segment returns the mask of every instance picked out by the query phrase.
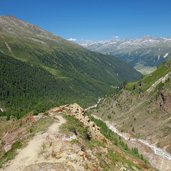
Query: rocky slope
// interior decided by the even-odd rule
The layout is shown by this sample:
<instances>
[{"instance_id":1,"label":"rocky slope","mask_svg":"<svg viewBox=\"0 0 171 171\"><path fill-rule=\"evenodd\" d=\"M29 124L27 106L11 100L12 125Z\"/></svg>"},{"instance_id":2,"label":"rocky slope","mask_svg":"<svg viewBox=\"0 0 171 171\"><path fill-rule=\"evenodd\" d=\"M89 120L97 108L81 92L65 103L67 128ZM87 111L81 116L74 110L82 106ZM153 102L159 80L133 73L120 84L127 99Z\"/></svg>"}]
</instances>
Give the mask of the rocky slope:
<instances>
[{"instance_id":1,"label":"rocky slope","mask_svg":"<svg viewBox=\"0 0 171 171\"><path fill-rule=\"evenodd\" d=\"M155 72L148 76L146 76L139 81L138 82L130 83L120 92L107 98L102 100L96 109L92 110L91 113L96 115L104 120L109 121L120 133L126 137L126 141L131 141L130 146L136 142L139 141L141 145L138 145L141 150L142 146L142 143L153 149L156 153L157 150L158 155L161 154L168 153L168 160L170 164L168 163L166 168L171 169L171 157L169 157L171 153L171 123L171 80L170 82L171 74L171 69L170 60L168 62L159 67ZM161 162L158 166L158 170L164 170L162 162L163 162L163 158L161 155ZM154 164L159 162L155 161L151 155L147 155ZM147 151L143 149L142 151ZM160 148L161 150L156 149Z\"/></svg>"}]
</instances>

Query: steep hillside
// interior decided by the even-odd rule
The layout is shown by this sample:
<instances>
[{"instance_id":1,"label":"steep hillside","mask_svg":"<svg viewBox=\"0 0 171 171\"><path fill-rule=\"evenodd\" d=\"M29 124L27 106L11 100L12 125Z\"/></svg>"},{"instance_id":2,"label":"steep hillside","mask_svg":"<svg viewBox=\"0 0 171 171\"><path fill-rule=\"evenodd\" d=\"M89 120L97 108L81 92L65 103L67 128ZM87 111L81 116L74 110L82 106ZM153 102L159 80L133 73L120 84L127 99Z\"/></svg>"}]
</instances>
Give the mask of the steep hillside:
<instances>
[{"instance_id":1,"label":"steep hillside","mask_svg":"<svg viewBox=\"0 0 171 171\"><path fill-rule=\"evenodd\" d=\"M0 70L2 71L0 77L1 80L0 85L0 95L1 93L0 105L1 111L7 111L0 114L10 115L14 115L19 117L32 109L37 109L46 108L46 106L52 106L55 104L61 104L76 101L85 106L93 102L96 98L112 91L113 91L113 86L119 85L124 81L134 80L140 77L140 74L134 70L134 69L118 59L111 56L107 56L97 53L91 52L73 43L69 42L46 31L38 27L20 20L14 17L6 16L0 18Z\"/></svg>"},{"instance_id":2,"label":"steep hillside","mask_svg":"<svg viewBox=\"0 0 171 171\"><path fill-rule=\"evenodd\" d=\"M163 62L169 58L171 57L171 39L167 38L155 38L147 36L141 39L129 40L115 40L109 41L91 42L80 42L80 45L87 48L87 49L105 54L110 54L116 56L121 59L127 62L137 69L143 73L148 73L154 70L156 66L158 66Z\"/></svg>"},{"instance_id":3,"label":"steep hillside","mask_svg":"<svg viewBox=\"0 0 171 171\"><path fill-rule=\"evenodd\" d=\"M127 145L120 139L118 135L107 129L105 124L101 121L95 120L95 122L89 120L91 119L85 114L85 110L76 104L66 105L53 108L45 113L42 113L37 116L28 115L19 120L4 122L9 125L5 130L5 134L2 135L0 130L1 145L0 143L0 171L22 170L33 171L43 170L74 171L88 171L97 170L101 171L106 170L110 171L127 170L133 171L144 170L152 171L155 170L143 157L136 149L129 149Z\"/></svg>"},{"instance_id":4,"label":"steep hillside","mask_svg":"<svg viewBox=\"0 0 171 171\"><path fill-rule=\"evenodd\" d=\"M127 137L126 140L128 140L131 145L135 143L135 141L141 143L141 147L139 144L138 146L141 151L143 145L150 147L158 157L161 155L161 159L150 156L152 155L144 149L142 150L145 156L155 165L157 161L159 165L157 166L159 170L163 167L163 170L171 169L171 133L171 81L171 61L168 61L160 66L155 72L143 78L137 82L127 84L124 89L119 92L107 98L102 100L96 109L92 110L91 113L111 123L120 131L124 138ZM167 163L161 165L166 157ZM165 169L164 168L165 164Z\"/></svg>"}]
</instances>

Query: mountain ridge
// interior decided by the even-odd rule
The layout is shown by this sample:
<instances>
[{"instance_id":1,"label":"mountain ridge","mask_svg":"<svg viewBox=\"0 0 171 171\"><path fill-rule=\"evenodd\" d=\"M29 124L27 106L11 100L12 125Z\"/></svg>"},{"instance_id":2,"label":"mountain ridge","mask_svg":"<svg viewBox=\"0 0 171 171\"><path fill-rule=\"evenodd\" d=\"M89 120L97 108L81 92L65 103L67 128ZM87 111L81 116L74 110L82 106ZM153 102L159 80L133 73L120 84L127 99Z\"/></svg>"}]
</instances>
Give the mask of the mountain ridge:
<instances>
[{"instance_id":1,"label":"mountain ridge","mask_svg":"<svg viewBox=\"0 0 171 171\"><path fill-rule=\"evenodd\" d=\"M140 74L134 69L125 63L112 56L107 56L97 53L92 52L76 44L54 35L38 27L15 18L16 17L0 17L0 60L1 58L0 68L2 72L1 79L0 92L2 95L0 102L4 109L8 110L12 107L13 111L17 109L23 113L17 112L16 116L22 116L26 112L32 111L31 106L32 102L29 96L34 92L33 101L38 101L40 103L38 108L49 105L60 105L64 103L79 101L83 105L89 104L99 97L114 90L112 87L120 85L126 80L127 81L133 80L139 78ZM10 67L16 68L18 73L15 78L12 76L15 71L11 71ZM32 76L26 77L31 74L34 75L40 75L36 79ZM45 78L45 74L51 84L51 87ZM23 77L23 72L26 68L25 77ZM20 107L20 101L23 101L22 105ZM13 91L14 86L17 91ZM26 110L22 110L25 105ZM46 97L42 95L46 93ZM50 102L46 104L46 100ZM33 106L39 105L35 103ZM8 80L5 82L5 77ZM19 65L20 69L17 69ZM8 87L8 90L4 87ZM46 90L48 86L50 88ZM27 102L27 104L23 104Z\"/></svg>"},{"instance_id":2,"label":"mountain ridge","mask_svg":"<svg viewBox=\"0 0 171 171\"><path fill-rule=\"evenodd\" d=\"M163 62L170 58L171 58L171 50L170 52L171 46L171 39L169 38L155 38L148 36L143 37L145 38L133 39L128 39L122 40L118 39L106 41L101 41L97 42L89 41L77 42L84 47L85 47L90 50L98 52L105 54L110 54L115 56L125 61L138 70L141 71L141 68L146 67L156 67L160 65Z\"/></svg>"}]
</instances>

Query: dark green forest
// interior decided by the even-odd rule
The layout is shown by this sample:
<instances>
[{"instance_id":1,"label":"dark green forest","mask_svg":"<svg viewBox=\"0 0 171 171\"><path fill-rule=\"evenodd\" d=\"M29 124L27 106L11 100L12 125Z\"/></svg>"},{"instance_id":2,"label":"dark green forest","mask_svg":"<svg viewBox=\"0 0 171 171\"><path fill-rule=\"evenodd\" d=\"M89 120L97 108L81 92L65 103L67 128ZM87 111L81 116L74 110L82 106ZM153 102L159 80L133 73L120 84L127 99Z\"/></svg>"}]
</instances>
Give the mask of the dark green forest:
<instances>
[{"instance_id":1,"label":"dark green forest","mask_svg":"<svg viewBox=\"0 0 171 171\"><path fill-rule=\"evenodd\" d=\"M48 109L53 106L57 106L62 104L78 102L77 103L84 107L96 102L97 98L103 96L107 93L114 91L111 87L100 81L95 80L95 79L82 76L79 72L72 73L68 71L69 77L63 75L62 77L57 77L41 67L27 62L23 62L0 52L0 105L6 112L0 112L1 116L7 116L8 120L12 116L19 118L26 114L28 112L32 112L35 114ZM101 81L104 77L99 78ZM95 73L95 77L99 74Z\"/></svg>"},{"instance_id":2,"label":"dark green forest","mask_svg":"<svg viewBox=\"0 0 171 171\"><path fill-rule=\"evenodd\" d=\"M98 98L115 91L116 87L121 85L125 81L131 81L140 78L141 74L124 62L115 57L103 55L99 53L92 52L74 43L67 41L44 30L36 26L32 30L32 25L18 19L11 17L1 17L0 30L0 106L5 112L0 111L0 115L7 116L8 120L12 116L19 118L29 112L36 114L51 107L69 103L73 103L75 102L84 107L94 104ZM9 33L8 29L9 27L11 30Z\"/></svg>"},{"instance_id":3,"label":"dark green forest","mask_svg":"<svg viewBox=\"0 0 171 171\"><path fill-rule=\"evenodd\" d=\"M98 96L99 94L90 89L91 90L85 92L84 85L81 85L81 82L78 82L78 80L71 80L67 78L58 78L52 75L41 68L37 66L16 60L9 56L0 53L0 102L1 106L5 108L6 112L1 113L1 115L7 115L9 118L10 114L19 118L27 112L32 111L35 113L40 112L51 107L56 105L60 105L64 103L67 103L79 101L81 105L85 105L94 100L94 95ZM88 98L82 98L86 97L86 93Z\"/></svg>"},{"instance_id":4,"label":"dark green forest","mask_svg":"<svg viewBox=\"0 0 171 171\"><path fill-rule=\"evenodd\" d=\"M122 83L120 78L113 79L108 75L105 76L105 68L101 68L94 65L91 66L91 62L89 65L83 64L79 60L72 67L68 67L73 63L63 61L64 65L62 69L62 75L59 73L52 73L58 70L50 70L49 68L45 68L39 65L34 64L30 62L23 62L12 57L4 54L0 52L0 106L6 111L0 113L0 115L5 116L9 119L11 115L12 116L20 118L28 112L32 112L35 114L46 110L51 107L60 105L68 103L72 103L76 102L85 107L92 104L96 102L97 98L105 95L115 90L110 85L114 84L118 85ZM59 58L67 61L66 56ZM94 70L99 72L94 72L92 68L97 68ZM107 63L108 60L104 61L103 64ZM86 71L86 74L83 73ZM50 71L49 73L47 69Z\"/></svg>"}]
</instances>

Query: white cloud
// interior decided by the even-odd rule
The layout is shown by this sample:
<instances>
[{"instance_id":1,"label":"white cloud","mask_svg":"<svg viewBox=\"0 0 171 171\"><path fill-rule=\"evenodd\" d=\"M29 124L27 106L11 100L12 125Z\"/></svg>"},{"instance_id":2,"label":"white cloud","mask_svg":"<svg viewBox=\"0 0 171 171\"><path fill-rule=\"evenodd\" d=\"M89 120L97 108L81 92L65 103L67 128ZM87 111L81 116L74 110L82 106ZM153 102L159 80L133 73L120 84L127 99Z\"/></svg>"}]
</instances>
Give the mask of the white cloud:
<instances>
[{"instance_id":1,"label":"white cloud","mask_svg":"<svg viewBox=\"0 0 171 171\"><path fill-rule=\"evenodd\" d=\"M66 40L70 41L75 42L78 40L74 38L70 38Z\"/></svg>"},{"instance_id":2,"label":"white cloud","mask_svg":"<svg viewBox=\"0 0 171 171\"><path fill-rule=\"evenodd\" d=\"M117 36L114 36L115 39L119 39L119 36L115 35Z\"/></svg>"}]
</instances>

